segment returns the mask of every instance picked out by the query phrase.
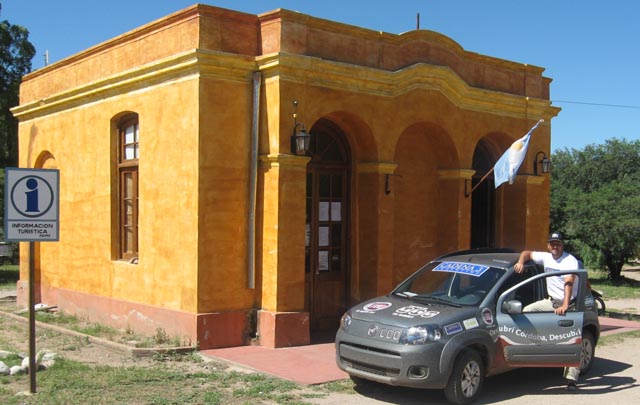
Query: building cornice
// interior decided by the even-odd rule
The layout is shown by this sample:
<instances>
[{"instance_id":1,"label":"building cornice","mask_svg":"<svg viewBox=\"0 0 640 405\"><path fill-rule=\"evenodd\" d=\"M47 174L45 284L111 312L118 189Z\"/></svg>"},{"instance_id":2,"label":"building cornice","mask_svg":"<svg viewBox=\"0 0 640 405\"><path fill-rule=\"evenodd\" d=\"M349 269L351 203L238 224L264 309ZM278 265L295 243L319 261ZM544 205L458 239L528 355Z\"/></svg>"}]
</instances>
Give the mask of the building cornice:
<instances>
[{"instance_id":1,"label":"building cornice","mask_svg":"<svg viewBox=\"0 0 640 405\"><path fill-rule=\"evenodd\" d=\"M449 99L452 103L461 109L518 118L543 118L548 121L559 113L560 108L552 106L549 100L521 96L473 87L469 85L448 67L419 63L394 72L331 61L310 57L284 53L279 53L256 58L267 82L275 76L278 80L344 91L348 91L386 97L398 97L415 90L430 90L439 92Z\"/></svg>"},{"instance_id":2,"label":"building cornice","mask_svg":"<svg viewBox=\"0 0 640 405\"><path fill-rule=\"evenodd\" d=\"M185 52L133 69L116 74L88 84L57 93L51 96L15 107L11 110L15 117L21 120L25 120L83 106L124 94L140 91L147 91L156 87L187 80L193 80L203 77L213 77L227 81L250 82L252 73L256 70L256 65L253 57L212 51L194 50Z\"/></svg>"},{"instance_id":3,"label":"building cornice","mask_svg":"<svg viewBox=\"0 0 640 405\"><path fill-rule=\"evenodd\" d=\"M517 71L525 70L533 75L542 75L545 69L534 65L524 64L466 50L452 38L435 31L424 29L412 30L398 34L348 24L321 18L285 9L277 9L257 15L262 25L292 23L305 27L310 30L337 34L345 38L356 38L373 43L381 43L392 46L410 46L419 43L438 46L466 61L482 63L495 68L497 67Z\"/></svg>"},{"instance_id":4,"label":"building cornice","mask_svg":"<svg viewBox=\"0 0 640 405\"><path fill-rule=\"evenodd\" d=\"M448 67L419 63L394 72L325 60L313 57L283 53L254 57L200 49L185 52L81 86L38 100L15 107L11 110L19 120L25 120L101 101L107 98L137 91L149 90L154 87L178 81L200 78L210 78L226 81L250 82L252 73L257 70L262 71L267 82L276 78L280 81L383 97L399 97L412 91L423 90L439 92L460 109L518 118L544 118L547 122L558 114L560 109L551 105L550 101L477 88L470 86Z\"/></svg>"}]
</instances>

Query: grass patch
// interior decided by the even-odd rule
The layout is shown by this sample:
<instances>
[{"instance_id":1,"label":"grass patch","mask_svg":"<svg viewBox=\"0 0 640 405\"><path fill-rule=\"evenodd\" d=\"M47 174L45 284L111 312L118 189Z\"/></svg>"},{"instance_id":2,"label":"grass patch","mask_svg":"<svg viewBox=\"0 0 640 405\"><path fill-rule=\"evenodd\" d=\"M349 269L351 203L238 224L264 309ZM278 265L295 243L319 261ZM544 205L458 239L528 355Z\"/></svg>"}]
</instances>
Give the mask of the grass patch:
<instances>
[{"instance_id":1,"label":"grass patch","mask_svg":"<svg viewBox=\"0 0 640 405\"><path fill-rule=\"evenodd\" d=\"M113 341L115 337L120 335L120 332L116 329L112 327L99 324L92 324L87 326L81 327L71 327L76 331L87 335L99 337L107 339Z\"/></svg>"},{"instance_id":2,"label":"grass patch","mask_svg":"<svg viewBox=\"0 0 640 405\"><path fill-rule=\"evenodd\" d=\"M6 366L10 367L18 365L21 365L22 361L22 358L16 354L14 353L13 353L3 358L0 358L0 361L4 362Z\"/></svg>"},{"instance_id":3,"label":"grass patch","mask_svg":"<svg viewBox=\"0 0 640 405\"><path fill-rule=\"evenodd\" d=\"M242 404L272 402L283 404L305 404L301 385L257 374L204 370L200 372L186 372L163 367L163 365L122 367L94 366L66 359L60 358L51 369L38 374L37 394L29 397L18 397L12 395L28 386L28 375L14 376L15 383L0 385L0 393L3 397L3 404L40 404L44 399L53 404L89 403L112 404L179 404L183 403L212 404ZM323 395L320 388L308 388L313 392Z\"/></svg>"},{"instance_id":4,"label":"grass patch","mask_svg":"<svg viewBox=\"0 0 640 405\"><path fill-rule=\"evenodd\" d=\"M193 346L191 340L185 337L173 336L168 334L164 329L158 328L154 335L149 336L134 332L129 327L125 330L99 323L92 322L77 316L68 314L62 311L36 311L35 316L37 321L48 324L54 325L86 335L100 338L137 348L180 348ZM16 313L14 303L0 303L0 310ZM28 318L29 314L25 309L17 313L24 318ZM171 353L161 355L171 357ZM73 346L67 350L75 350ZM2 337L0 333L0 342L2 341Z\"/></svg>"},{"instance_id":5,"label":"grass patch","mask_svg":"<svg viewBox=\"0 0 640 405\"><path fill-rule=\"evenodd\" d=\"M607 273L599 271L589 271L589 282L592 288L592 289L602 291L606 303L606 299L640 299L640 281L622 276L619 280L613 280L609 279Z\"/></svg>"},{"instance_id":6,"label":"grass patch","mask_svg":"<svg viewBox=\"0 0 640 405\"><path fill-rule=\"evenodd\" d=\"M289 381L271 378L260 374L247 374L235 372L231 372L225 375L225 380L233 386L237 385L236 382L241 382L241 385L232 390L232 393L235 398L254 398L262 400L268 400L275 401L279 403L287 403L294 399L290 392L298 387L298 385Z\"/></svg>"},{"instance_id":7,"label":"grass patch","mask_svg":"<svg viewBox=\"0 0 640 405\"><path fill-rule=\"evenodd\" d=\"M2 265L0 268L0 291L11 290L16 288L16 284L19 279L19 265Z\"/></svg>"},{"instance_id":8,"label":"grass patch","mask_svg":"<svg viewBox=\"0 0 640 405\"><path fill-rule=\"evenodd\" d=\"M71 330L87 335L112 341L117 343L128 344L132 346L140 348L163 347L178 347L180 342L180 338L171 338L166 333L157 331L155 336L146 336L134 333L129 330L125 331L120 330L113 327L97 323L91 323L75 316L67 314L63 312L50 312L40 311L36 313L36 320L44 323L56 325ZM28 317L28 313L22 313L21 316Z\"/></svg>"},{"instance_id":9,"label":"grass patch","mask_svg":"<svg viewBox=\"0 0 640 405\"><path fill-rule=\"evenodd\" d=\"M322 385L325 391L336 393L351 394L355 393L354 390L354 382L350 379L345 379L339 380L329 382Z\"/></svg>"},{"instance_id":10,"label":"grass patch","mask_svg":"<svg viewBox=\"0 0 640 405\"><path fill-rule=\"evenodd\" d=\"M53 313L45 312L35 312L36 320L42 322L56 325L70 329L77 327L80 321L77 317L60 312ZM21 314L26 317L28 313Z\"/></svg>"},{"instance_id":11,"label":"grass patch","mask_svg":"<svg viewBox=\"0 0 640 405\"><path fill-rule=\"evenodd\" d=\"M614 334L601 337L598 342L598 346L608 346L617 344L622 342L628 339L640 339L640 332L638 329L637 331L633 331L621 333ZM631 343L636 345L636 342Z\"/></svg>"}]
</instances>

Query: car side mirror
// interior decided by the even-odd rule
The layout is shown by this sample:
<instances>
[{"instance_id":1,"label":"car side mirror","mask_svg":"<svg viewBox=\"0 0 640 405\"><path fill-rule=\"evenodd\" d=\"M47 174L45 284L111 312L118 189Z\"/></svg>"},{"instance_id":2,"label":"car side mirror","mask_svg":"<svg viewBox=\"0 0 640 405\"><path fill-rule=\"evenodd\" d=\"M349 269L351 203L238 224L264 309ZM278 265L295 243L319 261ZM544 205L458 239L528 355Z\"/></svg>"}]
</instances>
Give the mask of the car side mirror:
<instances>
[{"instance_id":1,"label":"car side mirror","mask_svg":"<svg viewBox=\"0 0 640 405\"><path fill-rule=\"evenodd\" d=\"M503 302L502 309L502 311L509 314L521 314L522 312L522 302L517 300L511 300Z\"/></svg>"}]
</instances>

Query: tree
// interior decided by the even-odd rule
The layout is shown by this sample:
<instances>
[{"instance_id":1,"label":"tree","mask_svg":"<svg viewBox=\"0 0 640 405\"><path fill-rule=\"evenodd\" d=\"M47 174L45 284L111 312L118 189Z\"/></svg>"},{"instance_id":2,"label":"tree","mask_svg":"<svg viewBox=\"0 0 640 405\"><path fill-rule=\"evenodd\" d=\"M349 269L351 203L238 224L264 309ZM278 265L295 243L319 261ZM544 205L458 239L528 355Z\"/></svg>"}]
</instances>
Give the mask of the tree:
<instances>
[{"instance_id":1,"label":"tree","mask_svg":"<svg viewBox=\"0 0 640 405\"><path fill-rule=\"evenodd\" d=\"M552 174L551 197L551 225L553 229L562 229L572 241L571 249L577 249L577 255L593 258L595 252L607 268L612 279L619 278L624 264L636 255L640 244L640 170L640 141L630 142L613 138L602 145L589 145L583 150L560 150L553 155L554 169Z\"/></svg>"},{"instance_id":2,"label":"tree","mask_svg":"<svg viewBox=\"0 0 640 405\"><path fill-rule=\"evenodd\" d=\"M19 104L19 87L22 77L31 71L31 62L35 54L35 49L28 39L29 32L26 28L11 24L5 20L0 22L0 152L0 167L16 166L18 161L17 138L17 122L9 110Z\"/></svg>"},{"instance_id":3,"label":"tree","mask_svg":"<svg viewBox=\"0 0 640 405\"><path fill-rule=\"evenodd\" d=\"M4 224L3 216L4 210L4 168L8 166L18 166L18 127L17 122L9 109L19 104L19 87L22 77L31 71L31 62L35 54L35 49L28 39L29 32L26 28L11 24L5 20L0 22L0 169L3 173L0 177L0 227ZM0 2L0 14L2 5Z\"/></svg>"}]
</instances>

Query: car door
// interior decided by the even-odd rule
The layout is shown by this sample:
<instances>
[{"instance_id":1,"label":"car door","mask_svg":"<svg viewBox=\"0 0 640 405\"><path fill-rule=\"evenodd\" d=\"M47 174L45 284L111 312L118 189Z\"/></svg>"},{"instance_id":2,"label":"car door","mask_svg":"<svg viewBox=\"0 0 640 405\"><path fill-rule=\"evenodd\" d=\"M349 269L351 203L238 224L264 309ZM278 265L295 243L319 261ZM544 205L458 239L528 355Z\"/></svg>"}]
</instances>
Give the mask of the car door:
<instances>
[{"instance_id":1,"label":"car door","mask_svg":"<svg viewBox=\"0 0 640 405\"><path fill-rule=\"evenodd\" d=\"M535 367L544 366L579 366L582 341L582 330L584 318L584 289L581 285L581 280L586 280L586 271L564 271L560 272L538 274L523 281L508 289L499 296L497 304L496 319L498 326L499 343L504 355L504 360L507 365L516 367L531 366ZM579 275L573 288L578 288L577 304L563 315L558 315L553 312L523 312L523 303L516 299L520 289L529 289L538 290L545 287L545 279L549 277L573 274ZM547 293L538 291L535 295L542 296Z\"/></svg>"}]
</instances>

